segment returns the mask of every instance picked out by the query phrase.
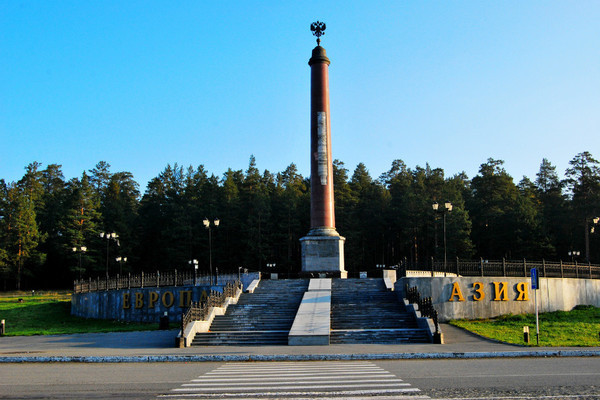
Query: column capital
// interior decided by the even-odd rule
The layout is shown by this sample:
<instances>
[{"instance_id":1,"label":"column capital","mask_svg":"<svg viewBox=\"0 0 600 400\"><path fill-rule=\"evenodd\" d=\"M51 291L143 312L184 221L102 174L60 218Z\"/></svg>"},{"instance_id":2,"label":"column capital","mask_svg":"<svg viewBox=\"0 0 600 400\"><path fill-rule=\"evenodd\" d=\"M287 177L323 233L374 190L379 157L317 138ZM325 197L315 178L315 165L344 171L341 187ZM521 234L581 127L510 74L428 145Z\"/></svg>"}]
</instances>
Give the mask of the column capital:
<instances>
[{"instance_id":1,"label":"column capital","mask_svg":"<svg viewBox=\"0 0 600 400\"><path fill-rule=\"evenodd\" d=\"M330 65L330 61L327 56L326 54L326 50L321 46L316 46L312 51L312 56L308 63L310 67L314 64L323 63Z\"/></svg>"}]
</instances>

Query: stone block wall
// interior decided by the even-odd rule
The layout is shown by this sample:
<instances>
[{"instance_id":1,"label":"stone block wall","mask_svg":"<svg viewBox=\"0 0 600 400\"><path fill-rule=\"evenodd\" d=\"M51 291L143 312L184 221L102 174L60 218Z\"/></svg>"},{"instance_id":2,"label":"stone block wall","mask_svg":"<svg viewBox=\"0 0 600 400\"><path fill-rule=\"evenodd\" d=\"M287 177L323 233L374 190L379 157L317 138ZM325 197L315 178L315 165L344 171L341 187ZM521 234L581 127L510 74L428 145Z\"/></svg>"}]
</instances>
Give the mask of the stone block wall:
<instances>
[{"instance_id":1,"label":"stone block wall","mask_svg":"<svg viewBox=\"0 0 600 400\"><path fill-rule=\"evenodd\" d=\"M209 295L211 289L223 292L223 288L218 286L185 286L181 287L137 288L74 294L72 297L71 314L86 318L109 319L140 322L159 322L160 317L167 311L171 322L180 322L182 312L188 308L191 301L199 301Z\"/></svg>"},{"instance_id":2,"label":"stone block wall","mask_svg":"<svg viewBox=\"0 0 600 400\"><path fill-rule=\"evenodd\" d=\"M183 311L187 309L192 301L196 302L201 301L209 295L211 290L222 292L224 285L220 285L150 287L88 292L89 293L73 293L71 304L71 314L86 318L109 319L139 322L154 322L158 323L160 318L167 312L171 322L180 322ZM241 274L242 284L246 287L255 279L261 278L259 273Z\"/></svg>"},{"instance_id":3,"label":"stone block wall","mask_svg":"<svg viewBox=\"0 0 600 400\"><path fill-rule=\"evenodd\" d=\"M531 288L530 278L506 277L405 277L396 282L396 290L400 297L404 297L404 290L406 283L410 287L417 286L422 297L431 297L434 306L439 314L439 320L443 322L453 319L469 319L490 318L505 314L535 313L534 292ZM562 310L567 311L578 305L592 305L600 307L600 280L560 278L540 278L540 288L537 292L539 312L546 312Z\"/></svg>"}]
</instances>

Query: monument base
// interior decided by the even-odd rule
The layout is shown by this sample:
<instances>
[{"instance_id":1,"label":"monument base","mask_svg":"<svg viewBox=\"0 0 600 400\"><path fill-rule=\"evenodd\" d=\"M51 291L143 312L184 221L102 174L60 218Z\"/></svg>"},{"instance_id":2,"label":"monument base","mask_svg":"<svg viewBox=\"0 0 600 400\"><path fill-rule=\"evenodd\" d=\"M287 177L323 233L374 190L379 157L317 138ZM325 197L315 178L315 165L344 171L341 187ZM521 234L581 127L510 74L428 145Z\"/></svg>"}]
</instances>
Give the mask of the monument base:
<instances>
[{"instance_id":1,"label":"monument base","mask_svg":"<svg viewBox=\"0 0 600 400\"><path fill-rule=\"evenodd\" d=\"M345 271L344 254L344 246L345 238L340 236L333 230L329 230L327 235L323 235L324 231L320 230L316 232L312 231L306 236L300 239L301 244L302 262L302 273L309 273L324 274L324 276L339 276L343 278L347 278L347 271Z\"/></svg>"}]
</instances>

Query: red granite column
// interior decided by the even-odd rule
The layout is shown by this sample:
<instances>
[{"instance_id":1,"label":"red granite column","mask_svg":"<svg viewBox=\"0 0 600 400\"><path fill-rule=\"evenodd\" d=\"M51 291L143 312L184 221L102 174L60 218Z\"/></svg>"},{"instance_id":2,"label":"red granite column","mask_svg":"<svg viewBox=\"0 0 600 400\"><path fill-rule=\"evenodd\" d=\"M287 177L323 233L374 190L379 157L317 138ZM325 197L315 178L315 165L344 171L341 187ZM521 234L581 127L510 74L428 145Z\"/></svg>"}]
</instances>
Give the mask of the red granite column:
<instances>
[{"instance_id":1,"label":"red granite column","mask_svg":"<svg viewBox=\"0 0 600 400\"><path fill-rule=\"evenodd\" d=\"M347 274L345 270L344 249L345 238L339 235L335 227L332 152L331 145L328 67L331 61L327 58L325 49L320 46L320 39L317 39L317 46L312 51L312 56L309 62L311 69L311 215L311 228L308 234L300 239L302 258L302 272L312 277L316 273L323 276L347 278ZM326 25L318 21L310 25L313 33L318 38L322 35Z\"/></svg>"},{"instance_id":2,"label":"red granite column","mask_svg":"<svg viewBox=\"0 0 600 400\"><path fill-rule=\"evenodd\" d=\"M311 234L328 235L338 235L335 231L335 223L331 142L328 69L330 62L323 47L318 46L313 49L309 64L311 68Z\"/></svg>"}]
</instances>

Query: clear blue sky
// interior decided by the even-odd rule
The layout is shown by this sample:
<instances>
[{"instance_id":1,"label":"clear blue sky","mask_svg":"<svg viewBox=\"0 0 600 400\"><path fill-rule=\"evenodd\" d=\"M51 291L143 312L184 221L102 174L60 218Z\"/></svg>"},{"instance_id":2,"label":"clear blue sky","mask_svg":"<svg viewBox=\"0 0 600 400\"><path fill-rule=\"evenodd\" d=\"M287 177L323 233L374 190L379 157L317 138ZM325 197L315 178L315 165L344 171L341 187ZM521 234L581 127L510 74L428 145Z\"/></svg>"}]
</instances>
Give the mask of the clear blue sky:
<instances>
[{"instance_id":1,"label":"clear blue sky","mask_svg":"<svg viewBox=\"0 0 600 400\"><path fill-rule=\"evenodd\" d=\"M471 178L489 157L505 160L505 167L517 183L524 174L533 179L544 156L563 173L573 155L586 150L600 159L600 1L197 1L35 1L0 0L0 178L11 181L20 179L28 162L61 163L66 179L77 177L101 160L111 163L111 171L131 171L143 190L150 179L158 175L168 164L202 165L220 177L228 167L246 170L251 153L255 155L259 169L281 172L293 161L305 177L309 175L309 111L310 71L307 62L316 43L308 27L314 20L326 21L327 29L322 43L330 59L330 90L333 157L344 161L351 174L358 163L364 162L374 179L390 168L393 159L402 159L411 168L427 164L444 169L449 176L464 170Z\"/></svg>"}]
</instances>

